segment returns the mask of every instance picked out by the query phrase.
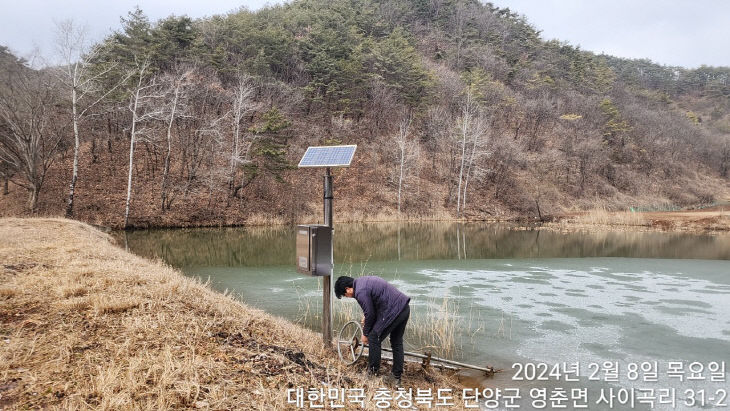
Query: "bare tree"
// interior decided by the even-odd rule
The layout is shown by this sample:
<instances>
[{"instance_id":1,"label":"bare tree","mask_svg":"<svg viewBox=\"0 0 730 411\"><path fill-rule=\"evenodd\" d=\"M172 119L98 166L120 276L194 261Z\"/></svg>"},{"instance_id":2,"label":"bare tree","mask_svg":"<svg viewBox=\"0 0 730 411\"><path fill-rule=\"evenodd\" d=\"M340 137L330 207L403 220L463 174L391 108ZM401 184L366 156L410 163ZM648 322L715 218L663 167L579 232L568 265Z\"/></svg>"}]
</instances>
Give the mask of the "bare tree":
<instances>
[{"instance_id":1,"label":"bare tree","mask_svg":"<svg viewBox=\"0 0 730 411\"><path fill-rule=\"evenodd\" d=\"M190 104L187 109L187 115L181 118L180 122L185 125L178 130L180 150L179 164L181 187L174 191L170 187L170 194L181 191L186 198L197 183L201 183L208 188L209 200L212 201L213 187L217 193L219 186L224 186L228 183L229 143L227 139L230 122L230 112L224 109L230 105L230 96L226 94L216 75L210 71L198 70L194 77L194 86L189 88L189 98L196 104ZM200 173L206 167L211 173Z\"/></svg>"},{"instance_id":2,"label":"bare tree","mask_svg":"<svg viewBox=\"0 0 730 411\"><path fill-rule=\"evenodd\" d=\"M554 172L560 156L558 150L550 150L540 157L536 158L530 162L528 171L529 177L524 188L527 194L532 197L537 215L537 218L543 223L546 219L546 205L548 212L551 208L551 204L554 204L559 195L550 177Z\"/></svg>"},{"instance_id":3,"label":"bare tree","mask_svg":"<svg viewBox=\"0 0 730 411\"><path fill-rule=\"evenodd\" d=\"M720 155L720 175L725 178L729 177L730 165L730 138L726 137L721 142L722 147Z\"/></svg>"},{"instance_id":4,"label":"bare tree","mask_svg":"<svg viewBox=\"0 0 730 411\"><path fill-rule=\"evenodd\" d=\"M525 106L526 113L525 124L527 131L527 136L526 147L528 151L538 151L541 147L539 143L539 134L542 129L550 125L550 119L553 117L552 106L546 94L542 94L541 96L535 99L526 100Z\"/></svg>"},{"instance_id":5,"label":"bare tree","mask_svg":"<svg viewBox=\"0 0 730 411\"><path fill-rule=\"evenodd\" d=\"M176 118L184 114L186 110L187 91L191 85L191 81L194 69L190 68L179 68L175 74L166 76L163 80L167 87L167 94L169 94L169 102L167 110L166 145L161 191L161 210L163 212L170 207L172 199L169 195L169 183L168 178L170 167L170 163L172 148L172 128Z\"/></svg>"},{"instance_id":6,"label":"bare tree","mask_svg":"<svg viewBox=\"0 0 730 411\"><path fill-rule=\"evenodd\" d=\"M0 161L5 162L8 169L15 171L13 182L29 191L29 209L33 212L37 211L38 198L48 171L55 159L61 145L63 134L59 128L61 114L56 111L58 96L57 86L45 72L37 71L25 66L20 62L5 65L0 73L2 77L0 84L0 128L6 130L0 134Z\"/></svg>"},{"instance_id":7,"label":"bare tree","mask_svg":"<svg viewBox=\"0 0 730 411\"><path fill-rule=\"evenodd\" d=\"M580 179L579 194L583 195L588 177L591 173L591 170L600 152L601 148L600 144L596 140L586 139L577 145L575 152L578 164L578 168Z\"/></svg>"},{"instance_id":8,"label":"bare tree","mask_svg":"<svg viewBox=\"0 0 730 411\"><path fill-rule=\"evenodd\" d=\"M461 107L461 115L456 119L457 131L454 135L454 141L458 146L458 155L459 169L457 187L457 218L461 216L466 206L466 197L470 180L476 177L481 177L487 172L480 164L480 160L489 153L487 147L489 140L491 121L486 109L482 107L483 97L477 89L475 85L471 84L464 89Z\"/></svg>"},{"instance_id":9,"label":"bare tree","mask_svg":"<svg viewBox=\"0 0 730 411\"><path fill-rule=\"evenodd\" d=\"M477 103L473 92L471 88L467 87L464 98L461 115L457 120L458 128L457 140L460 147L460 161L457 189L457 218L461 216L462 201L461 201L466 161L467 143L472 132L473 124L477 109Z\"/></svg>"},{"instance_id":10,"label":"bare tree","mask_svg":"<svg viewBox=\"0 0 730 411\"><path fill-rule=\"evenodd\" d=\"M412 121L411 114L405 111L399 123L398 131L393 138L397 148L398 172L398 182L397 201L398 213L401 212L402 197L403 190L410 175L415 167L417 167L417 162L419 154L419 148L417 140L409 138L409 132Z\"/></svg>"},{"instance_id":11,"label":"bare tree","mask_svg":"<svg viewBox=\"0 0 730 411\"><path fill-rule=\"evenodd\" d=\"M379 135L383 127L386 127L391 121L391 115L397 113L398 108L396 104L398 98L394 90L381 80L374 79L369 82L368 91L370 98L365 109L370 121L367 122L369 130L371 136Z\"/></svg>"},{"instance_id":12,"label":"bare tree","mask_svg":"<svg viewBox=\"0 0 730 411\"><path fill-rule=\"evenodd\" d=\"M149 69L150 63L149 59L136 60L136 66L135 75L137 78L137 82L131 94L130 98L129 109L132 115L130 140L129 163L127 194L125 207L124 228L128 227L129 214L131 201L135 145L137 141L150 135L150 129L144 128L145 122L162 118L163 109L155 101L163 96L159 93L157 81L153 78L148 80Z\"/></svg>"},{"instance_id":13,"label":"bare tree","mask_svg":"<svg viewBox=\"0 0 730 411\"><path fill-rule=\"evenodd\" d=\"M466 210L468 188L471 177L480 177L484 174L484 170L479 165L479 160L490 153L487 148L489 141L489 119L483 111L478 111L472 121L470 148L465 171L463 193L461 197L462 202L461 211Z\"/></svg>"},{"instance_id":14,"label":"bare tree","mask_svg":"<svg viewBox=\"0 0 730 411\"><path fill-rule=\"evenodd\" d=\"M254 109L253 102L255 87L253 80L249 75L242 73L238 75L238 80L233 95L232 113L233 123L233 139L232 150L230 158L230 170L229 183L232 195L238 191L233 189L238 167L242 164L250 163L249 151L252 144L252 140L246 141L242 141L241 134L241 124L244 117Z\"/></svg>"},{"instance_id":15,"label":"bare tree","mask_svg":"<svg viewBox=\"0 0 730 411\"><path fill-rule=\"evenodd\" d=\"M224 116L211 119L200 128L195 135L206 141L208 148L205 157L208 171L203 177L203 182L208 190L208 206L212 206L213 195L220 189L221 183L225 182L228 173L218 165L218 153L222 153L225 142L224 130L226 119ZM203 159L202 155L198 158Z\"/></svg>"},{"instance_id":16,"label":"bare tree","mask_svg":"<svg viewBox=\"0 0 730 411\"><path fill-rule=\"evenodd\" d=\"M70 218L73 214L74 197L78 173L80 142L79 124L89 110L106 97L128 78L123 78L115 85L104 92L100 89L101 85L100 79L113 69L114 65L109 65L93 72L91 63L98 53L99 48L89 48L85 39L86 29L75 25L73 20L65 20L56 24L56 47L61 60L61 65L55 70L62 83L70 95L74 141L74 150L73 167L65 216Z\"/></svg>"},{"instance_id":17,"label":"bare tree","mask_svg":"<svg viewBox=\"0 0 730 411\"><path fill-rule=\"evenodd\" d=\"M466 37L465 29L468 23L468 14L470 11L463 2L459 1L456 4L453 19L453 32L456 38L456 57L455 66L458 70L461 66L462 53Z\"/></svg>"},{"instance_id":18,"label":"bare tree","mask_svg":"<svg viewBox=\"0 0 730 411\"><path fill-rule=\"evenodd\" d=\"M2 177L3 183L2 195L9 195L9 180L13 175L13 171L11 167L10 163L6 162L7 161L0 160L0 177Z\"/></svg>"}]
</instances>

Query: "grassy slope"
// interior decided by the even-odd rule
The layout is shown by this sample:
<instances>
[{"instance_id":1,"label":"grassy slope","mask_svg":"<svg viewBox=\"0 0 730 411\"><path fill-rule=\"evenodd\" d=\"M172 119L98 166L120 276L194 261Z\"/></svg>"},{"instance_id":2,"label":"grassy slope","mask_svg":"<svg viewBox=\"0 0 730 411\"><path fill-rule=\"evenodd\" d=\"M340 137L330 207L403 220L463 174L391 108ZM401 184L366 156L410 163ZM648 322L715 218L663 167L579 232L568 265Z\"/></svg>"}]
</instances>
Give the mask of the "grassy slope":
<instances>
[{"instance_id":1,"label":"grassy slope","mask_svg":"<svg viewBox=\"0 0 730 411\"><path fill-rule=\"evenodd\" d=\"M0 404L0 408L125 409L159 409L189 407L221 409L286 409L287 388L325 387L364 388L371 399L379 381L365 379L362 365L351 368L340 365L333 354L324 350L318 334L240 303L229 296L223 295L167 266L135 256L115 246L110 237L82 223L60 219L0 219ZM461 389L452 379L408 364L404 378L405 387Z\"/></svg>"}]
</instances>

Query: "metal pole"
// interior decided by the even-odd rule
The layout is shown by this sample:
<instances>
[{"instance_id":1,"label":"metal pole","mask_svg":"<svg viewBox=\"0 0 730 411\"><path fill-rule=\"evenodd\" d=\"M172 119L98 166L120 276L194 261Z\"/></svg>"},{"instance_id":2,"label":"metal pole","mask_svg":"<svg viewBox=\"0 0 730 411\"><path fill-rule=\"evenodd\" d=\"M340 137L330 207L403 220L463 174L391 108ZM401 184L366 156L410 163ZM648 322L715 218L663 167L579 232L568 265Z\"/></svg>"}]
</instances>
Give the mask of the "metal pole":
<instances>
[{"instance_id":1,"label":"metal pole","mask_svg":"<svg viewBox=\"0 0 730 411\"><path fill-rule=\"evenodd\" d=\"M322 331L323 339L325 348L332 348L332 273L323 277L323 304ZM332 203L333 199L332 176L329 166L324 177L324 224L332 229L333 225L332 217L333 211ZM332 255L330 255L331 261L333 262Z\"/></svg>"}]
</instances>

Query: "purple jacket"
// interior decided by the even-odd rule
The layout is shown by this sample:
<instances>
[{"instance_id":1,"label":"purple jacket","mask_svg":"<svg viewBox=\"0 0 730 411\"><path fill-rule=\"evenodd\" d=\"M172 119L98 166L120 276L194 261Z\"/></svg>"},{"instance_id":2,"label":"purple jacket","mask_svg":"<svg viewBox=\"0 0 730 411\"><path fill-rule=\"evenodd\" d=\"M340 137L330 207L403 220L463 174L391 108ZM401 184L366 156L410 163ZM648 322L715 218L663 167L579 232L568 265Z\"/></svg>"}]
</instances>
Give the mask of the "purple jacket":
<instances>
[{"instance_id":1,"label":"purple jacket","mask_svg":"<svg viewBox=\"0 0 730 411\"><path fill-rule=\"evenodd\" d=\"M368 336L372 330L379 336L385 328L392 323L409 302L410 298L380 277L374 276L362 276L354 279L354 297L357 301L362 309L365 317L365 324L363 330L364 335Z\"/></svg>"}]
</instances>

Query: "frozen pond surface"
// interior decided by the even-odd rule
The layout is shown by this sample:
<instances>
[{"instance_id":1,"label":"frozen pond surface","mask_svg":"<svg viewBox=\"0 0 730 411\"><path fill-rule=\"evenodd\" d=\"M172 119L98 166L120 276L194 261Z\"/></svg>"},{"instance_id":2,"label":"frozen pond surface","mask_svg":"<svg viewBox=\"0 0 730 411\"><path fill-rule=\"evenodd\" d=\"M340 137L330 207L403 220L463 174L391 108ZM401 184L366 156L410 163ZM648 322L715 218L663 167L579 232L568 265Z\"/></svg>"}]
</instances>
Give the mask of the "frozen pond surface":
<instances>
[{"instance_id":1,"label":"frozen pond surface","mask_svg":"<svg viewBox=\"0 0 730 411\"><path fill-rule=\"evenodd\" d=\"M437 341L427 336L432 326L452 334L454 350L447 354L461 361L505 369L490 384L506 388L518 387L525 398L532 388L559 389L588 388L592 409L610 409L607 404L594 404L602 389L610 387L640 390L675 390L676 409L689 408L691 394L705 389L705 406L721 405L721 393L730 391L727 370L713 372L713 363L730 365L730 237L651 233L573 234L515 231L496 225L414 224L408 225L357 225L336 227L336 275L374 274L386 278L412 297L412 316L406 338L409 350L420 351ZM164 230L131 232L124 241L133 252L161 258L190 275L210 279L214 288L233 291L245 302L317 329L321 300L318 280L296 274L294 266L294 228L271 230ZM580 381L512 381L514 363L579 364ZM354 301L335 301L336 324L360 315ZM618 381L605 381L606 370L603 363L619 363ZM667 375L670 363L683 363L684 379ZM701 365L703 380L689 380L689 364ZM645 381L645 374L651 375L653 364L657 366L657 381ZM636 403L633 409L649 409L648 403ZM628 404L614 404L613 409L631 409ZM672 409L668 404L655 404L654 409ZM628 372L638 366L638 375ZM601 380L590 381L592 373Z\"/></svg>"}]
</instances>

